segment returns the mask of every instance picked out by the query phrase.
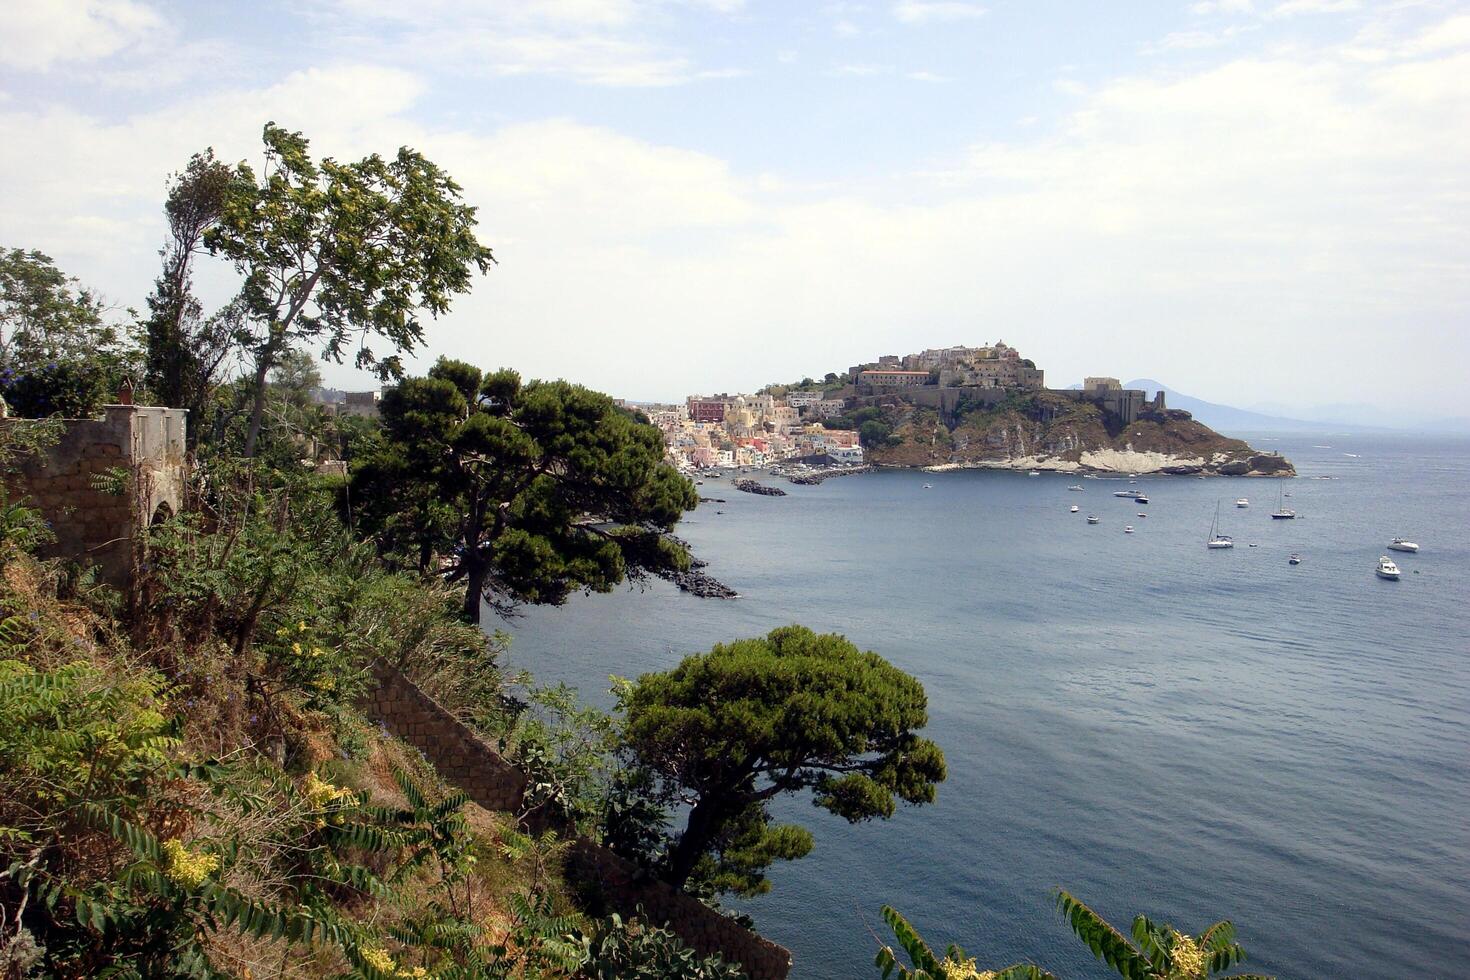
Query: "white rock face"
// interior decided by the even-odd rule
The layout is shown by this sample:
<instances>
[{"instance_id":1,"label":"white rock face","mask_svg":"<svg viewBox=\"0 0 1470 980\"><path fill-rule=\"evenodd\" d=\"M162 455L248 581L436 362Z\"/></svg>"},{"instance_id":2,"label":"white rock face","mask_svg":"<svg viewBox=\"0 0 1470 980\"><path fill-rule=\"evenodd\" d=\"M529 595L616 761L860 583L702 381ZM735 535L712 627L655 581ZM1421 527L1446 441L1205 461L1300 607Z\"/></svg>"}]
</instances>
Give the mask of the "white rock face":
<instances>
[{"instance_id":1,"label":"white rock face","mask_svg":"<svg viewBox=\"0 0 1470 980\"><path fill-rule=\"evenodd\" d=\"M1068 472L1093 471L1138 474L1159 472L1167 468L1180 466L1201 467L1205 465L1203 457L1175 456L1161 453L1130 450L1101 449L1083 452L1078 461L1049 456L1015 456L1004 459L940 464L924 467L924 471L937 472L964 469L1045 470L1055 472ZM1216 454L1218 463L1227 459L1223 454Z\"/></svg>"}]
</instances>

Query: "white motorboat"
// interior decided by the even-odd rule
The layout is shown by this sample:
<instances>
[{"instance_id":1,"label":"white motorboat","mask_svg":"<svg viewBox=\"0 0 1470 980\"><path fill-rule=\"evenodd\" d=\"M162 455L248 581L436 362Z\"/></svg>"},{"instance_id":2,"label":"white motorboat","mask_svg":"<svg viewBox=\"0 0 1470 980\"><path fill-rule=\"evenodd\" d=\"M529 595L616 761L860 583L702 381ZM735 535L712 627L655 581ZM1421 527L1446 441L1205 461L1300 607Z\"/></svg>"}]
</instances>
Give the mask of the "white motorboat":
<instances>
[{"instance_id":1,"label":"white motorboat","mask_svg":"<svg viewBox=\"0 0 1470 980\"><path fill-rule=\"evenodd\" d=\"M1027 473L1027 477L1038 477L1041 475L1039 471L1032 470Z\"/></svg>"},{"instance_id":2,"label":"white motorboat","mask_svg":"<svg viewBox=\"0 0 1470 980\"><path fill-rule=\"evenodd\" d=\"M1093 525L1100 524L1100 518L1095 515L1089 515L1087 518L1087 523Z\"/></svg>"},{"instance_id":3,"label":"white motorboat","mask_svg":"<svg viewBox=\"0 0 1470 980\"><path fill-rule=\"evenodd\" d=\"M923 485L923 489L932 489L932 484L927 483Z\"/></svg>"},{"instance_id":4,"label":"white motorboat","mask_svg":"<svg viewBox=\"0 0 1470 980\"><path fill-rule=\"evenodd\" d=\"M1067 488L1070 492L1071 491L1085 492L1085 487L1078 485L1072 485Z\"/></svg>"},{"instance_id":5,"label":"white motorboat","mask_svg":"<svg viewBox=\"0 0 1470 980\"><path fill-rule=\"evenodd\" d=\"M1236 500L1235 505L1238 508L1248 508L1250 505L1248 498L1241 497Z\"/></svg>"},{"instance_id":6,"label":"white motorboat","mask_svg":"<svg viewBox=\"0 0 1470 980\"><path fill-rule=\"evenodd\" d=\"M1138 512L1137 515L1140 518L1145 518L1148 516L1146 512Z\"/></svg>"},{"instance_id":7,"label":"white motorboat","mask_svg":"<svg viewBox=\"0 0 1470 980\"><path fill-rule=\"evenodd\" d=\"M1124 533L1130 534L1134 533L1134 527L1131 525L1125 525Z\"/></svg>"},{"instance_id":8,"label":"white motorboat","mask_svg":"<svg viewBox=\"0 0 1470 980\"><path fill-rule=\"evenodd\" d=\"M1420 549L1418 544L1401 537L1396 537L1386 546L1391 550L1403 552L1416 553Z\"/></svg>"},{"instance_id":9,"label":"white motorboat","mask_svg":"<svg viewBox=\"0 0 1470 980\"><path fill-rule=\"evenodd\" d=\"M1075 513L1079 512L1079 507L1076 505L1072 505L1069 510L1070 513Z\"/></svg>"},{"instance_id":10,"label":"white motorboat","mask_svg":"<svg viewBox=\"0 0 1470 980\"><path fill-rule=\"evenodd\" d=\"M1136 499L1143 496L1142 491L1136 490L1120 490L1113 493L1114 497Z\"/></svg>"},{"instance_id":11,"label":"white motorboat","mask_svg":"<svg viewBox=\"0 0 1470 980\"><path fill-rule=\"evenodd\" d=\"M1218 526L1219 504L1217 500L1217 510L1206 545L1208 549L1228 549L1234 547L1233 538L1229 535L1221 533Z\"/></svg>"},{"instance_id":12,"label":"white motorboat","mask_svg":"<svg viewBox=\"0 0 1470 980\"><path fill-rule=\"evenodd\" d=\"M1399 567L1387 556L1381 556L1378 562L1376 570L1376 575L1381 578L1389 580L1399 580L1401 575Z\"/></svg>"},{"instance_id":13,"label":"white motorboat","mask_svg":"<svg viewBox=\"0 0 1470 980\"><path fill-rule=\"evenodd\" d=\"M1144 505L1149 504L1149 499L1144 493L1138 493L1134 498L1134 500L1137 504Z\"/></svg>"},{"instance_id":14,"label":"white motorboat","mask_svg":"<svg viewBox=\"0 0 1470 980\"><path fill-rule=\"evenodd\" d=\"M1302 559L1300 555L1294 553L1289 556L1288 561L1289 565L1298 565L1302 563Z\"/></svg>"}]
</instances>

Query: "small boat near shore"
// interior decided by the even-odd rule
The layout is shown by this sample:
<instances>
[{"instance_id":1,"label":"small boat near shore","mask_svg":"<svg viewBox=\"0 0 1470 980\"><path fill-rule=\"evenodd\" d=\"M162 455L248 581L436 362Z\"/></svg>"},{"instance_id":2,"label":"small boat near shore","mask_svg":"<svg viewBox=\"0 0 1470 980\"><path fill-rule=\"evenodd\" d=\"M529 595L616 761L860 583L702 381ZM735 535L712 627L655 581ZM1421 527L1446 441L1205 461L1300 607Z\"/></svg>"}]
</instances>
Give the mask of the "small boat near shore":
<instances>
[{"instance_id":1,"label":"small boat near shore","mask_svg":"<svg viewBox=\"0 0 1470 980\"><path fill-rule=\"evenodd\" d=\"M1078 485L1072 485L1067 488L1070 491L1085 492L1085 487Z\"/></svg>"},{"instance_id":2,"label":"small boat near shore","mask_svg":"<svg viewBox=\"0 0 1470 980\"><path fill-rule=\"evenodd\" d=\"M1143 492L1138 490L1121 490L1119 491L1114 491L1113 496L1120 498L1124 498L1135 499L1143 497Z\"/></svg>"},{"instance_id":3,"label":"small boat near shore","mask_svg":"<svg viewBox=\"0 0 1470 980\"><path fill-rule=\"evenodd\" d=\"M1402 537L1396 537L1387 545L1388 549L1402 552L1415 553L1419 552L1419 545Z\"/></svg>"},{"instance_id":4,"label":"small boat near shore","mask_svg":"<svg viewBox=\"0 0 1470 980\"><path fill-rule=\"evenodd\" d=\"M1095 515L1089 515L1087 518L1087 523L1091 525L1095 525L1100 523L1100 518Z\"/></svg>"},{"instance_id":5,"label":"small boat near shore","mask_svg":"<svg viewBox=\"0 0 1470 980\"><path fill-rule=\"evenodd\" d=\"M1069 513L1075 513L1079 512L1079 506L1074 504L1070 506Z\"/></svg>"},{"instance_id":6,"label":"small boat near shore","mask_svg":"<svg viewBox=\"0 0 1470 980\"><path fill-rule=\"evenodd\" d=\"M1376 574L1379 578L1396 581L1401 578L1401 572L1398 566L1388 556L1380 556L1376 570Z\"/></svg>"},{"instance_id":7,"label":"small boat near shore","mask_svg":"<svg viewBox=\"0 0 1470 980\"><path fill-rule=\"evenodd\" d=\"M1248 498L1241 497L1236 500L1235 505L1238 508L1248 508L1250 505Z\"/></svg>"},{"instance_id":8,"label":"small boat near shore","mask_svg":"<svg viewBox=\"0 0 1470 980\"><path fill-rule=\"evenodd\" d=\"M1124 529L1124 533L1129 534L1134 533L1135 528L1131 525L1125 525Z\"/></svg>"}]
</instances>

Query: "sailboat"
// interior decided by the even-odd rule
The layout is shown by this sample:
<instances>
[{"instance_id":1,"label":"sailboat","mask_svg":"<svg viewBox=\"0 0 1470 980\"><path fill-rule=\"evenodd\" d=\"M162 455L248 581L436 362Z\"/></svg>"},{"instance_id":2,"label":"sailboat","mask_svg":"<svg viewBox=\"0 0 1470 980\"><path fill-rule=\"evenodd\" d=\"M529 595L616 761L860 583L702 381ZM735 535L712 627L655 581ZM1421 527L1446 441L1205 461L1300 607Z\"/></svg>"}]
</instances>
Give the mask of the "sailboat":
<instances>
[{"instance_id":1,"label":"sailboat","mask_svg":"<svg viewBox=\"0 0 1470 980\"><path fill-rule=\"evenodd\" d=\"M1224 549L1233 548L1233 540L1231 536L1220 533L1218 525L1219 511L1219 504L1217 500L1217 510L1206 545L1208 549Z\"/></svg>"},{"instance_id":2,"label":"sailboat","mask_svg":"<svg viewBox=\"0 0 1470 980\"><path fill-rule=\"evenodd\" d=\"M1278 508L1271 514L1272 520L1281 520L1294 519L1296 516L1295 511L1285 508L1284 503L1284 483L1280 488L1281 494L1279 495Z\"/></svg>"}]
</instances>

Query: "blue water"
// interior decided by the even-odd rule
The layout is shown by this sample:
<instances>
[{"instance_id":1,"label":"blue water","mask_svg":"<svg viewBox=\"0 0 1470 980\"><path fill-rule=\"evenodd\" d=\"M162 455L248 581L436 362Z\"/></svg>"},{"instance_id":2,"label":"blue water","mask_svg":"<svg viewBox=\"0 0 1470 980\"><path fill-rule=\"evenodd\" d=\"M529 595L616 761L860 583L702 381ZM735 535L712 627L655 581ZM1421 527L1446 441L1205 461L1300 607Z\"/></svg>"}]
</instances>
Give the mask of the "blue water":
<instances>
[{"instance_id":1,"label":"blue water","mask_svg":"<svg viewBox=\"0 0 1470 980\"><path fill-rule=\"evenodd\" d=\"M743 494L712 480L701 491L727 502L702 505L680 529L717 576L742 594L737 601L697 600L665 586L574 599L561 609L535 609L512 624L514 661L547 681L566 680L606 706L606 677L669 668L684 654L791 622L842 633L922 679L930 699L929 735L946 750L950 774L934 806L901 809L891 821L851 826L798 800L782 804L780 814L811 826L818 842L810 857L772 869L773 892L742 905L765 934L794 950L796 978L872 977L881 903L901 909L937 945L958 941L986 967L1028 958L1068 977L1107 977L1051 908L1051 888L1064 886L1124 929L1138 911L1195 933L1218 917L1232 918L1254 969L1287 977L1465 977L1470 949L1470 441L1336 435L1254 439L1293 458L1301 478L1283 482L1298 521L1271 521L1280 483L1263 479L1144 478L1148 506L1111 497L1127 482L970 471L940 474L895 471L838 479L776 499ZM1217 503L1234 551L1203 548ZM1405 571L1397 584L1374 577L1376 557L1389 553ZM1382 545L1400 533L1423 545L1418 556L1386 552Z\"/></svg>"}]
</instances>

